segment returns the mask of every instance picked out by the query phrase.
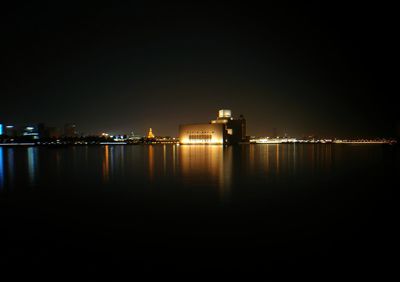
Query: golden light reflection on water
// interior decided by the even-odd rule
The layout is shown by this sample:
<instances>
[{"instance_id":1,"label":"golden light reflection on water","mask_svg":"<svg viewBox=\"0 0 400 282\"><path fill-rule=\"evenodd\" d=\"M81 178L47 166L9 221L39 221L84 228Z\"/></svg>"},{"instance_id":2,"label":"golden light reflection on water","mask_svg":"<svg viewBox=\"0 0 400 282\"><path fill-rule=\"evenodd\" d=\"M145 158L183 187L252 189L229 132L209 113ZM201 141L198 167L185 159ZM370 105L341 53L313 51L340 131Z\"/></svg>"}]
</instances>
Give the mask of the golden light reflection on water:
<instances>
[{"instance_id":1,"label":"golden light reflection on water","mask_svg":"<svg viewBox=\"0 0 400 282\"><path fill-rule=\"evenodd\" d=\"M302 145L294 144L259 144L251 146L244 147L241 156L241 162L245 161L244 166L245 171L250 174L257 174L257 177L267 179L270 177L285 177L289 175L293 175L307 171L312 174L324 172L329 172L332 168L334 152L332 150L332 145L328 144L324 145L306 144Z\"/></svg>"},{"instance_id":2,"label":"golden light reflection on water","mask_svg":"<svg viewBox=\"0 0 400 282\"><path fill-rule=\"evenodd\" d=\"M163 148L163 174L165 177L166 173L167 163L166 150L166 146L164 143Z\"/></svg>"},{"instance_id":3,"label":"golden light reflection on water","mask_svg":"<svg viewBox=\"0 0 400 282\"><path fill-rule=\"evenodd\" d=\"M109 170L110 172L109 163L109 147L110 146L106 145L104 147L104 155L102 167L103 168L102 173L103 171L103 180L104 182L108 182L109 180Z\"/></svg>"},{"instance_id":4,"label":"golden light reflection on water","mask_svg":"<svg viewBox=\"0 0 400 282\"><path fill-rule=\"evenodd\" d=\"M276 147L276 154L275 152L276 160L276 173L278 177L280 170L280 159L279 152L280 144L277 144Z\"/></svg>"},{"instance_id":5,"label":"golden light reflection on water","mask_svg":"<svg viewBox=\"0 0 400 282\"><path fill-rule=\"evenodd\" d=\"M297 145L295 144L293 144L293 172L296 173L296 166L297 168L296 159L296 153L297 155L296 149Z\"/></svg>"},{"instance_id":6,"label":"golden light reflection on water","mask_svg":"<svg viewBox=\"0 0 400 282\"><path fill-rule=\"evenodd\" d=\"M179 146L174 145L172 148L172 172L175 177L176 174L176 148Z\"/></svg>"},{"instance_id":7,"label":"golden light reflection on water","mask_svg":"<svg viewBox=\"0 0 400 282\"><path fill-rule=\"evenodd\" d=\"M152 182L154 181L154 149L153 145L148 145L148 165L149 181Z\"/></svg>"},{"instance_id":8,"label":"golden light reflection on water","mask_svg":"<svg viewBox=\"0 0 400 282\"><path fill-rule=\"evenodd\" d=\"M61 179L68 176L80 175L102 181L110 187L114 184L118 185L130 183L139 183L145 187L151 186L190 187L199 191L212 192L219 196L222 201L231 198L232 187L238 185L245 187L248 183L242 183L243 179L247 179L249 183L264 183L267 190L269 184L278 181L305 179L312 177L329 177L333 171L340 169L339 162L348 166L354 156L342 152L354 152L354 149L338 145L324 144L265 144L234 146L208 145L165 145L126 146L78 147L65 150L50 150L35 147L17 149L3 147L0 151L0 185L4 191L11 191L13 186L22 183L38 187L43 179ZM86 171L94 171L86 176ZM17 170L22 168L22 173ZM365 154L366 158L371 155Z\"/></svg>"},{"instance_id":9,"label":"golden light reflection on water","mask_svg":"<svg viewBox=\"0 0 400 282\"><path fill-rule=\"evenodd\" d=\"M182 177L183 182L189 185L199 186L212 184L218 187L220 196L221 198L226 199L229 195L232 179L232 147L227 147L216 145L183 145L179 147L180 154L179 158Z\"/></svg>"},{"instance_id":10,"label":"golden light reflection on water","mask_svg":"<svg viewBox=\"0 0 400 282\"><path fill-rule=\"evenodd\" d=\"M258 145L251 144L249 148L249 167L250 171L254 171L255 161L255 153L256 147L254 147Z\"/></svg>"}]
</instances>

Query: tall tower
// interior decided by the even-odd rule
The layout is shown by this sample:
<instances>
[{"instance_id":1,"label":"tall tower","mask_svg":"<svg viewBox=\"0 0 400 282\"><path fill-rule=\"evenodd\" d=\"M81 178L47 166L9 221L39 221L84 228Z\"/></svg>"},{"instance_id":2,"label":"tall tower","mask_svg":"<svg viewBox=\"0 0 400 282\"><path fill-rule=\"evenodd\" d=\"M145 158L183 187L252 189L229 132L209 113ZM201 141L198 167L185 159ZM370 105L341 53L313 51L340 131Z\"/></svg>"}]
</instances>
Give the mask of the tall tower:
<instances>
[{"instance_id":1,"label":"tall tower","mask_svg":"<svg viewBox=\"0 0 400 282\"><path fill-rule=\"evenodd\" d=\"M154 134L152 132L152 128L149 128L149 131L147 135L147 138L151 139L155 138Z\"/></svg>"}]
</instances>

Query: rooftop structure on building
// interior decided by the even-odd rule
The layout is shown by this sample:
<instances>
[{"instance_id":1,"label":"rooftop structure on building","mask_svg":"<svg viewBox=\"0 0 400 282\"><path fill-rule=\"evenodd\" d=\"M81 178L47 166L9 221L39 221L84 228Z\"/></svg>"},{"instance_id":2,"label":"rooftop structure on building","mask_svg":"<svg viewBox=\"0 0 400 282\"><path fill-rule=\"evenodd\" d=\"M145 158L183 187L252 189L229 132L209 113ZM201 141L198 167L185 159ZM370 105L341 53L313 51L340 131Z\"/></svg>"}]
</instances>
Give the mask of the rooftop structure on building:
<instances>
[{"instance_id":1,"label":"rooftop structure on building","mask_svg":"<svg viewBox=\"0 0 400 282\"><path fill-rule=\"evenodd\" d=\"M247 141L246 132L246 121L242 115L238 118L233 118L231 110L227 109L220 109L216 120L212 120L208 123L188 124L180 125L179 130L179 136L180 144L203 144L210 145L236 144Z\"/></svg>"}]
</instances>

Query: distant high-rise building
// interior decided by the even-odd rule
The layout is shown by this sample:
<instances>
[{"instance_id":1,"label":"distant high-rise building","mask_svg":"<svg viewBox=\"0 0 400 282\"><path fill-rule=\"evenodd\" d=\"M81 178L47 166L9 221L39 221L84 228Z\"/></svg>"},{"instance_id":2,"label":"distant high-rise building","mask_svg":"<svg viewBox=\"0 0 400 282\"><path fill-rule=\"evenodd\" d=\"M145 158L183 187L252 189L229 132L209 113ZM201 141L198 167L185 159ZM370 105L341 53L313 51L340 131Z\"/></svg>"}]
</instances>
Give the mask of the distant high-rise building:
<instances>
[{"instance_id":1,"label":"distant high-rise building","mask_svg":"<svg viewBox=\"0 0 400 282\"><path fill-rule=\"evenodd\" d=\"M17 135L17 130L15 126L11 125L6 125L8 126L3 127L3 134L9 137L16 137Z\"/></svg>"},{"instance_id":2,"label":"distant high-rise building","mask_svg":"<svg viewBox=\"0 0 400 282\"><path fill-rule=\"evenodd\" d=\"M39 134L38 127L37 125L35 126L26 126L23 130L22 136L29 137L35 140L39 139Z\"/></svg>"},{"instance_id":3,"label":"distant high-rise building","mask_svg":"<svg viewBox=\"0 0 400 282\"><path fill-rule=\"evenodd\" d=\"M75 137L77 136L76 125L74 124L65 124L64 127L64 136L67 137Z\"/></svg>"}]
</instances>

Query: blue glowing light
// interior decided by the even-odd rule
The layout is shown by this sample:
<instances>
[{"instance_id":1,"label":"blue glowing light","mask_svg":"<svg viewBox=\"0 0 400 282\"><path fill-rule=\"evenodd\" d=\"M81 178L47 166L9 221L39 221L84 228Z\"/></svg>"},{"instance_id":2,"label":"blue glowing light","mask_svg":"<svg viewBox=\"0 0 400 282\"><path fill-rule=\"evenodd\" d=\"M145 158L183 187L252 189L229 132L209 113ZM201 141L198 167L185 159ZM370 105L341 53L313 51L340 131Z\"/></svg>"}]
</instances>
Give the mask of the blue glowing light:
<instances>
[{"instance_id":1,"label":"blue glowing light","mask_svg":"<svg viewBox=\"0 0 400 282\"><path fill-rule=\"evenodd\" d=\"M0 135L3 135L3 124L0 124Z\"/></svg>"},{"instance_id":2,"label":"blue glowing light","mask_svg":"<svg viewBox=\"0 0 400 282\"><path fill-rule=\"evenodd\" d=\"M35 184L37 169L37 148L31 147L30 146L27 150L28 164L28 170L29 178L31 185L33 185Z\"/></svg>"}]
</instances>

